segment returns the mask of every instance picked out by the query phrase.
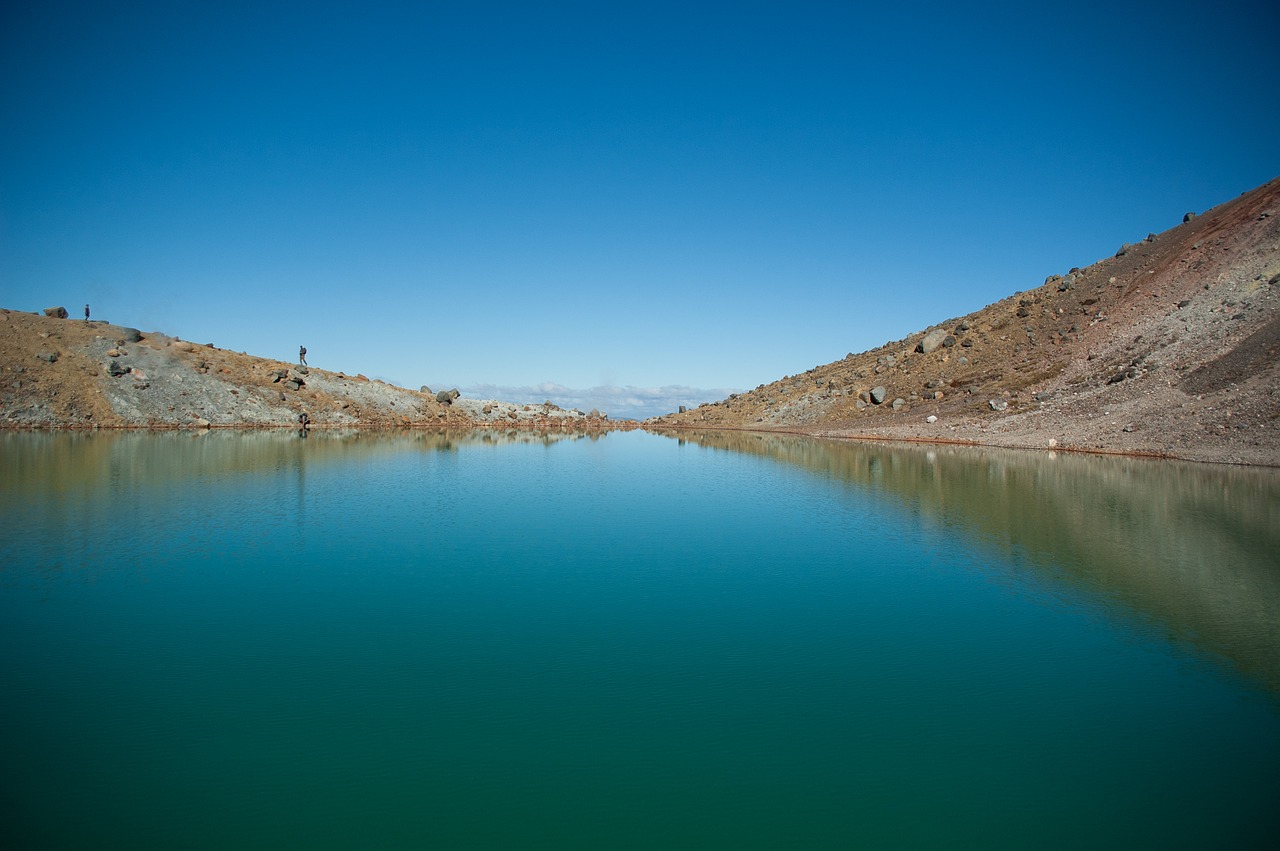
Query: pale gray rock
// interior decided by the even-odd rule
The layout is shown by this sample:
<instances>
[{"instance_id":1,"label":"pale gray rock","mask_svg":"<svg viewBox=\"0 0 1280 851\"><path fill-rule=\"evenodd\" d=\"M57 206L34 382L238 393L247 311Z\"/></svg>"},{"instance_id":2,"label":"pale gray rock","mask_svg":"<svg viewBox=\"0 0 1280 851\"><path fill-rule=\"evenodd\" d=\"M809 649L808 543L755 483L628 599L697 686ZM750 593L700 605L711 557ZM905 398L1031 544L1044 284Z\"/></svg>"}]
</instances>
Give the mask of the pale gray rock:
<instances>
[{"instance_id":1,"label":"pale gray rock","mask_svg":"<svg viewBox=\"0 0 1280 851\"><path fill-rule=\"evenodd\" d=\"M945 329L935 329L925 335L923 339L917 344L916 351L927 354L942 346L948 335Z\"/></svg>"}]
</instances>

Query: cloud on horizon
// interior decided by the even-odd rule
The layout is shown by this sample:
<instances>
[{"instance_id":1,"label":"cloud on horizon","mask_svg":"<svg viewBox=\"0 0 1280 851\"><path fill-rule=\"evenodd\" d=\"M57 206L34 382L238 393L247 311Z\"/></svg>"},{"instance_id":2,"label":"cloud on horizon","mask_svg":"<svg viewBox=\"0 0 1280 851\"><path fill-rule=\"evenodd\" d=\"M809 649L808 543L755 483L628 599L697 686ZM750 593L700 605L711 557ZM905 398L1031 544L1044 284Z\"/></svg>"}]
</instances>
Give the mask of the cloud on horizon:
<instances>
[{"instance_id":1,"label":"cloud on horizon","mask_svg":"<svg viewBox=\"0 0 1280 851\"><path fill-rule=\"evenodd\" d=\"M585 389L574 389L550 381L530 386L503 386L487 384L460 386L460 391L469 398L506 401L521 404L539 404L548 400L562 408L588 411L595 409L608 414L612 419L643 419L676 411L680 405L693 407L704 402L720 400L735 392L741 392L736 388L698 388L680 385L670 385L659 387L645 387L604 385Z\"/></svg>"}]
</instances>

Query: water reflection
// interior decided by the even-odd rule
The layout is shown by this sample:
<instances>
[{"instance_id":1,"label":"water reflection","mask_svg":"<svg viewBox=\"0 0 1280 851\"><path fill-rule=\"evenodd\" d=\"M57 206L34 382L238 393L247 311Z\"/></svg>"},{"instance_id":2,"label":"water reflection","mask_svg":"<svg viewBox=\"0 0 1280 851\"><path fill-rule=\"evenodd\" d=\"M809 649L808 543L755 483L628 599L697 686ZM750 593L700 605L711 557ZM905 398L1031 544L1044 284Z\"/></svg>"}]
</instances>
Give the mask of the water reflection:
<instances>
[{"instance_id":1,"label":"water reflection","mask_svg":"<svg viewBox=\"0 0 1280 851\"><path fill-rule=\"evenodd\" d=\"M1035 578L1081 590L1158 627L1174 639L1226 662L1280 695L1280 471L1078 455L825 441L774 434L679 432L676 440L710 450L753 454L801 468L900 507L921 522L977 543L993 554L992 562L1035 571ZM0 538L0 574L16 555L29 528L57 529L61 540L36 544L42 564L59 568L99 546L91 530L111 528L122 520L143 524L162 506L195 504L217 484L234 490L245 477L263 477L267 506L287 506L293 521L305 519L314 488L307 475L334 468L345 470L407 453L445 453L506 444L551 445L605 435L518 431L380 432L312 430L305 440L294 431L215 432L0 434L0 513L7 520ZM300 524L264 516L288 534L299 534Z\"/></svg>"},{"instance_id":2,"label":"water reflection","mask_svg":"<svg viewBox=\"0 0 1280 851\"><path fill-rule=\"evenodd\" d=\"M296 432L275 430L249 431L217 430L151 432L69 432L52 434L31 432L0 433L0 470L5 484L0 500L15 498L20 492L30 495L107 491L124 479L152 483L210 477L235 477L260 471L349 461L355 458L389 457L407 450L452 452L464 447L512 444L551 445L567 441L602 439L604 432L537 432L524 430L404 431L319 430L307 429Z\"/></svg>"},{"instance_id":3,"label":"water reflection","mask_svg":"<svg viewBox=\"0 0 1280 851\"><path fill-rule=\"evenodd\" d=\"M308 429L301 434L293 430L129 432L0 433L0 515L7 521L0 528L0 577L5 567L32 560L49 570L80 569L101 549L100 531L130 523L142 537L153 519L183 505L199 512L202 498L209 497L211 511L222 510L227 493L256 478L256 486L268 492L271 507L288 507L287 515L273 511L260 522L286 536L300 536L309 501L317 495L308 489L308 475L331 469L357 469L408 453L456 453L463 449L518 444L549 446L566 441L601 439L602 433L503 431L498 430L373 432L357 430ZM24 532L28 529L55 529L57 535L33 542Z\"/></svg>"},{"instance_id":4,"label":"water reflection","mask_svg":"<svg viewBox=\"0 0 1280 851\"><path fill-rule=\"evenodd\" d=\"M894 502L930 524L974 538L1015 565L1033 566L1038 575L1098 595L1166 631L1172 637L1226 662L1280 695L1280 471L1122 458L940 446L891 445L812 440L788 435L684 431L669 436L711 449L756 454L813 471Z\"/></svg>"}]
</instances>

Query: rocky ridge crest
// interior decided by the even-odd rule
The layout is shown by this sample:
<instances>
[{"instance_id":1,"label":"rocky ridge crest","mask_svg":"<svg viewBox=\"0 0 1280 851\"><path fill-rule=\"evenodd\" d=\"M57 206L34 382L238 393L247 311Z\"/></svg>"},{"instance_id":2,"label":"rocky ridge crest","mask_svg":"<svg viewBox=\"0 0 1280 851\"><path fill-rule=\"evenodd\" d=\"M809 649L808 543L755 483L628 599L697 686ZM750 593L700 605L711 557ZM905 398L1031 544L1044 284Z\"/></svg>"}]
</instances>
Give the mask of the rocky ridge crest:
<instances>
[{"instance_id":1,"label":"rocky ridge crest","mask_svg":"<svg viewBox=\"0 0 1280 851\"><path fill-rule=\"evenodd\" d=\"M211 428L297 427L303 414L311 427L439 428L512 427L548 430L606 430L634 425L610 421L603 414L561 409L553 405L529 405L461 399L456 391L411 390L374 379L258 357L104 322L66 319L66 311L50 307L43 315L0 309L0 428Z\"/></svg>"}]
</instances>

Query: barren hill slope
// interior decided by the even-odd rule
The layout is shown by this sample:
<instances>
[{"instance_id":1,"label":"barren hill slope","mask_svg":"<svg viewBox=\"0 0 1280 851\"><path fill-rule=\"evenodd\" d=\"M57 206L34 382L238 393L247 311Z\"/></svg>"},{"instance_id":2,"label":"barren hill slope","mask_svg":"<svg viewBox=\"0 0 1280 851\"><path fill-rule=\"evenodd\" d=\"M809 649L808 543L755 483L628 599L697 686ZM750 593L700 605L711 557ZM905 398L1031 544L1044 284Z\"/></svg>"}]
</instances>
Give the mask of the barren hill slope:
<instances>
[{"instance_id":1,"label":"barren hill slope","mask_svg":"<svg viewBox=\"0 0 1280 851\"><path fill-rule=\"evenodd\" d=\"M836 436L970 442L996 446L1049 447L1141 453L1208 461L1280 465L1280 182L1280 178L1164 232L1121 247L1116 256L1048 278L1044 284L884 346L685 412L648 421L654 427L711 427L785 430Z\"/></svg>"},{"instance_id":2,"label":"barren hill slope","mask_svg":"<svg viewBox=\"0 0 1280 851\"><path fill-rule=\"evenodd\" d=\"M302 414L318 427L414 427L455 428L482 425L595 430L620 427L602 417L562 409L550 404L532 406L458 399L440 400L436 394L411 390L364 377L285 363L102 322L62 318L0 309L0 428L71 428L296 427Z\"/></svg>"}]
</instances>

